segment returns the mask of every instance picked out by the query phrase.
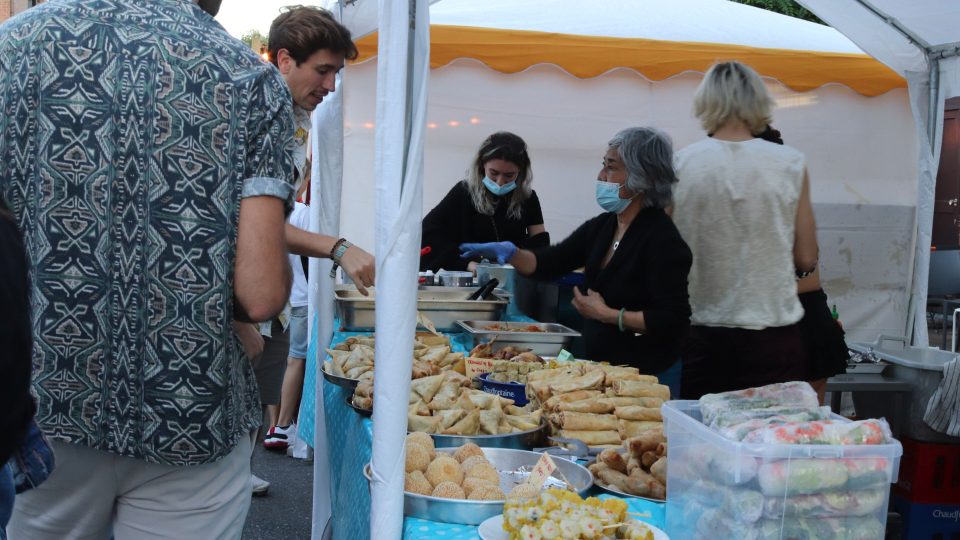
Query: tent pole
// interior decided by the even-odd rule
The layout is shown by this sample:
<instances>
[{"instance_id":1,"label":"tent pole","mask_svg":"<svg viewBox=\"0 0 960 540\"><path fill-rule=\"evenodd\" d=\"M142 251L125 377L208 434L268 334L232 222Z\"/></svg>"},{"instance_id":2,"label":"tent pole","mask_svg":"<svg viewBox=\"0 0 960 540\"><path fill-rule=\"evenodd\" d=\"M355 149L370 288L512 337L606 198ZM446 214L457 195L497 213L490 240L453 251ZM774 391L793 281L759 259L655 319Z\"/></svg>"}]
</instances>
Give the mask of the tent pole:
<instances>
[{"instance_id":1,"label":"tent pole","mask_svg":"<svg viewBox=\"0 0 960 540\"><path fill-rule=\"evenodd\" d=\"M937 123L936 123L939 106L940 61L938 57L928 56L929 66L929 100L927 118L927 125L931 151L935 152L936 145L937 141L935 140Z\"/></svg>"}]
</instances>

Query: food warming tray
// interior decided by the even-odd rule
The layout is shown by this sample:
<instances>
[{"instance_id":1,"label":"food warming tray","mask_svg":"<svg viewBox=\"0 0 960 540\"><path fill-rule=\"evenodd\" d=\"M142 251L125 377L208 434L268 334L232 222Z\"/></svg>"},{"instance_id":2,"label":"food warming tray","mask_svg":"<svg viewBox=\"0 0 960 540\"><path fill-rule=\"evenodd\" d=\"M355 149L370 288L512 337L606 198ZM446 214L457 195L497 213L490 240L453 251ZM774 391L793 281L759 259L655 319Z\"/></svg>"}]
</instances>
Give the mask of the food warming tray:
<instances>
[{"instance_id":1,"label":"food warming tray","mask_svg":"<svg viewBox=\"0 0 960 540\"><path fill-rule=\"evenodd\" d=\"M508 301L499 295L497 290L487 300L467 300L471 293L477 291L475 287L431 287L418 288L417 309L432 321L437 331L459 331L456 321L462 319L470 319L486 321L495 321L501 318L506 308ZM342 329L349 331L366 331L373 330L375 326L375 288L369 288L370 296L362 296L354 286L340 286L335 290L337 313Z\"/></svg>"},{"instance_id":2,"label":"food warming tray","mask_svg":"<svg viewBox=\"0 0 960 540\"><path fill-rule=\"evenodd\" d=\"M568 347L574 337L580 337L580 333L563 325L555 323L515 322L495 322L479 320L462 320L456 322L473 337L474 346L487 342L496 337L493 346L494 352L511 345L519 349L528 349L535 354L542 356L555 356L564 348ZM536 327L539 331L523 331L531 327ZM486 327L496 324L496 330Z\"/></svg>"}]
</instances>

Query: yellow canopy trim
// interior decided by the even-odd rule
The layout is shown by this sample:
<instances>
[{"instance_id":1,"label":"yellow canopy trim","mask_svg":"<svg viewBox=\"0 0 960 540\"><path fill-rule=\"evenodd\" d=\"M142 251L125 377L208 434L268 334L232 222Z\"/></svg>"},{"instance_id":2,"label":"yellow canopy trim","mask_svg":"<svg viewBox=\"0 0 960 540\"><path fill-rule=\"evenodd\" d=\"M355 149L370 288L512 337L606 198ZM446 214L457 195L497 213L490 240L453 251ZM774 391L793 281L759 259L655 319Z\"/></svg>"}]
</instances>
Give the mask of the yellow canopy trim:
<instances>
[{"instance_id":1,"label":"yellow canopy trim","mask_svg":"<svg viewBox=\"0 0 960 540\"><path fill-rule=\"evenodd\" d=\"M906 81L891 69L867 55L772 49L709 43L663 41L647 39L599 37L539 32L439 25L431 25L431 68L440 68L460 58L471 58L482 62L492 69L505 73L516 73L538 64L554 64L577 78L591 78L621 67L635 70L652 81L660 81L686 71L704 72L717 60L738 60L751 66L764 76L773 78L795 91L805 92L830 83L842 84L865 96L877 96L896 88L906 88ZM361 61L374 57L377 52L377 34L372 34L357 41Z\"/></svg>"}]
</instances>

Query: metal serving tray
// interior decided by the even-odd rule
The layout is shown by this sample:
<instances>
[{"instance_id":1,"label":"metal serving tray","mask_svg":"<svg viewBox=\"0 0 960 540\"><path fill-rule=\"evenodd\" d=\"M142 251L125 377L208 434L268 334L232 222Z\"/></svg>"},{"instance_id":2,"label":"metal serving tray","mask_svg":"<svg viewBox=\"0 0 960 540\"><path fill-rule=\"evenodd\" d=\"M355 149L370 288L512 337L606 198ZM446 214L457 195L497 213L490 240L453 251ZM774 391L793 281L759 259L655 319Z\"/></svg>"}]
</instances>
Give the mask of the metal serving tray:
<instances>
[{"instance_id":1,"label":"metal serving tray","mask_svg":"<svg viewBox=\"0 0 960 540\"><path fill-rule=\"evenodd\" d=\"M410 516L433 521L477 525L490 518L503 512L504 501L475 501L434 497L404 492L404 514ZM538 453L520 450L486 448L483 453L500 474L500 488L507 495L515 485L524 482L542 455ZM562 458L555 458L554 462L561 473L572 485L573 490L582 496L591 488L593 481L592 473L583 466ZM555 472L543 486L564 488L566 485ZM369 481L372 477L369 464L364 467L364 475ZM453 449L438 449L437 453L452 453Z\"/></svg>"},{"instance_id":2,"label":"metal serving tray","mask_svg":"<svg viewBox=\"0 0 960 540\"><path fill-rule=\"evenodd\" d=\"M508 346L513 346L519 349L529 349L535 354L542 356L556 356L563 348L568 347L572 339L581 335L580 333L560 324L554 323L498 322L494 323L505 330L484 329L495 322L480 320L458 320L457 324L472 335L474 346L487 342L496 337L493 347L494 352ZM539 328L543 332L532 332L508 330L514 328L520 330L532 326Z\"/></svg>"},{"instance_id":3,"label":"metal serving tray","mask_svg":"<svg viewBox=\"0 0 960 540\"><path fill-rule=\"evenodd\" d=\"M433 439L436 448L456 448L468 443L472 443L483 448L493 448L525 450L541 445L544 440L544 431L547 425L543 420L539 427L532 430L494 435L447 435L434 433L430 434Z\"/></svg>"},{"instance_id":4,"label":"metal serving tray","mask_svg":"<svg viewBox=\"0 0 960 540\"><path fill-rule=\"evenodd\" d=\"M509 301L495 293L486 300L467 300L470 294L476 291L477 287L447 287L425 286L418 289L417 309L431 320L438 331L460 331L456 323L460 319L470 319L486 321L495 321L501 318ZM354 286L338 286L335 292L337 313L342 329L349 331L364 331L373 330L375 326L375 288L368 289L371 294L367 297L360 294Z\"/></svg>"}]
</instances>

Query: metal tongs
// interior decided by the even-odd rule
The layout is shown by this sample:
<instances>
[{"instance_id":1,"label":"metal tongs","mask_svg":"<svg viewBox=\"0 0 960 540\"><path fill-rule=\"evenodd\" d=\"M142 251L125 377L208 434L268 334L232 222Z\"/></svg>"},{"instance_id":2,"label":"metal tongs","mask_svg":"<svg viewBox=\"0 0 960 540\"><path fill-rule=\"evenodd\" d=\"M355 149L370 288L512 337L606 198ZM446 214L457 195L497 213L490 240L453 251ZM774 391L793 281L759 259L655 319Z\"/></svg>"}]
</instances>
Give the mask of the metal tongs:
<instances>
[{"instance_id":1,"label":"metal tongs","mask_svg":"<svg viewBox=\"0 0 960 540\"><path fill-rule=\"evenodd\" d=\"M548 437L548 439L560 445L533 449L534 452L545 452L553 456L581 459L588 459L596 456L603 451L603 448L590 447L585 443L579 439L575 439L558 437Z\"/></svg>"}]
</instances>

